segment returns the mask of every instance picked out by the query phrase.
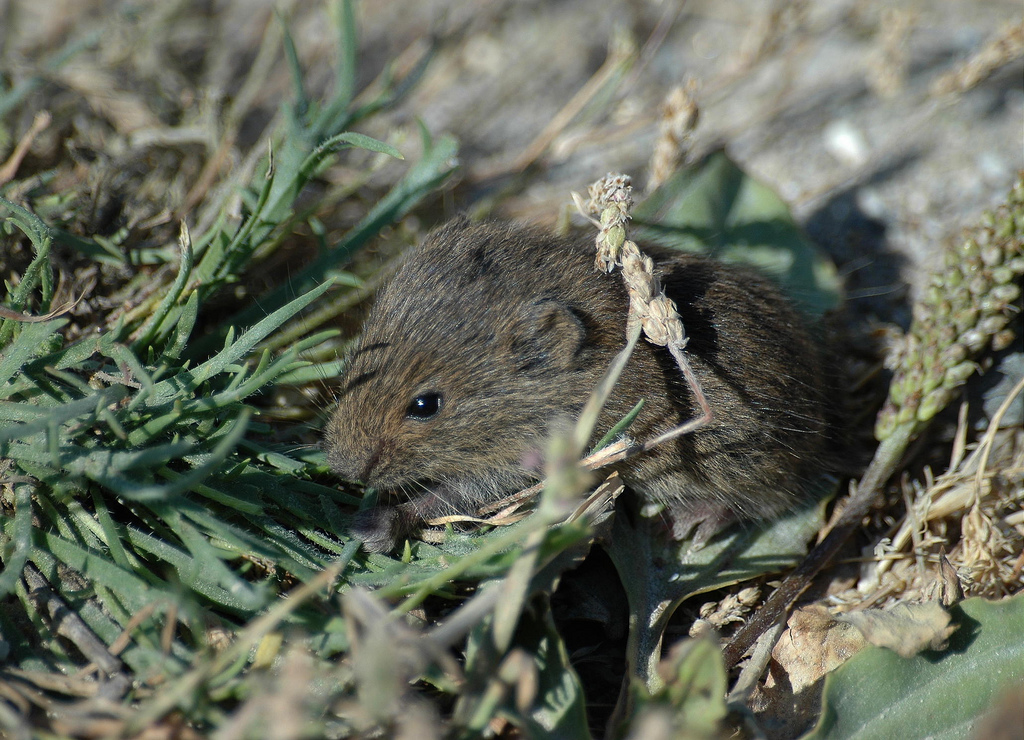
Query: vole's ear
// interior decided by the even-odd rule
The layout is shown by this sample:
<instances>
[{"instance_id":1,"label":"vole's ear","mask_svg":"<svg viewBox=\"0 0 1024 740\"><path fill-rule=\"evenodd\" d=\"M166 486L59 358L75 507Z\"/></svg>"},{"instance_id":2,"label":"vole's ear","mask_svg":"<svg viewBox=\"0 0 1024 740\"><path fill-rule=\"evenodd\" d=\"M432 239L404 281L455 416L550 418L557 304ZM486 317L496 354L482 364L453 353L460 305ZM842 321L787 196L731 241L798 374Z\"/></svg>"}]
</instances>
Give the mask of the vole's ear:
<instances>
[{"instance_id":1,"label":"vole's ear","mask_svg":"<svg viewBox=\"0 0 1024 740\"><path fill-rule=\"evenodd\" d=\"M529 371L535 369L567 369L573 365L586 339L586 329L580 318L568 305L552 299L545 299L526 306L512 322L512 351L518 362L520 371Z\"/></svg>"}]
</instances>

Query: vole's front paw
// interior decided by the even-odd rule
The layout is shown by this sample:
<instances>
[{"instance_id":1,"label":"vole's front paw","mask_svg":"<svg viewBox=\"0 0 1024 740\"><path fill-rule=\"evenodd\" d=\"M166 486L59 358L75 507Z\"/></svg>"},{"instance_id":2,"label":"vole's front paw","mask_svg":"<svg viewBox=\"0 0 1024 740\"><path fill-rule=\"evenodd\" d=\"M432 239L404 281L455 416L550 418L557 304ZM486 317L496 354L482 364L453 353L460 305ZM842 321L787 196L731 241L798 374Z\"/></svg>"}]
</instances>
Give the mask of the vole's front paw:
<instances>
[{"instance_id":1,"label":"vole's front paw","mask_svg":"<svg viewBox=\"0 0 1024 740\"><path fill-rule=\"evenodd\" d=\"M395 548L399 540L404 537L407 532L407 524L400 510L396 507L378 507L358 512L353 521L350 532L356 537L362 540L364 549L372 553L382 553L389 552Z\"/></svg>"}]
</instances>

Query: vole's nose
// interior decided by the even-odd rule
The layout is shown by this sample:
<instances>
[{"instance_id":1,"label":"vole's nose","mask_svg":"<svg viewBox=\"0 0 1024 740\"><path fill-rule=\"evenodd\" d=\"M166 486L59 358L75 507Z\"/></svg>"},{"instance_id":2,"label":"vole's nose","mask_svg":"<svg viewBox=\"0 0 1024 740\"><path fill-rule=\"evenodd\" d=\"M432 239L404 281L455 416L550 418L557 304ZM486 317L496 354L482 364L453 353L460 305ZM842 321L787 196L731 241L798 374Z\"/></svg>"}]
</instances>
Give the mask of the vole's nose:
<instances>
[{"instance_id":1,"label":"vole's nose","mask_svg":"<svg viewBox=\"0 0 1024 740\"><path fill-rule=\"evenodd\" d=\"M327 448L327 463L333 472L343 479L351 481L359 481L358 474L359 472L357 464L349 453L350 451L342 448L336 445L332 445Z\"/></svg>"},{"instance_id":2,"label":"vole's nose","mask_svg":"<svg viewBox=\"0 0 1024 740\"><path fill-rule=\"evenodd\" d=\"M380 459L380 444L367 451L357 450L344 443L332 443L327 446L327 462L331 469L340 477L347 480L356 482L369 483L374 469Z\"/></svg>"}]
</instances>

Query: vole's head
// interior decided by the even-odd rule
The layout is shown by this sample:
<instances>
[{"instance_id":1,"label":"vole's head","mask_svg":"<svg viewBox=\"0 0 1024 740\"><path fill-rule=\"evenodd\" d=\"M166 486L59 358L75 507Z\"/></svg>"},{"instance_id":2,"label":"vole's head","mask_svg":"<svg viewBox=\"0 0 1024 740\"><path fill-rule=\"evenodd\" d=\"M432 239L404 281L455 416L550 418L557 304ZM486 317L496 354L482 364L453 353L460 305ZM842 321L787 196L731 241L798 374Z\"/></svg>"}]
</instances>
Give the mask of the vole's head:
<instances>
[{"instance_id":1,"label":"vole's head","mask_svg":"<svg viewBox=\"0 0 1024 740\"><path fill-rule=\"evenodd\" d=\"M450 499L454 509L516 490L535 476L528 463L543 446L549 424L555 417L575 417L603 368L587 351L600 327L579 299L566 296L564 288L592 278L591 258L537 232L509 225L471 225L459 220L432 233L380 291L343 378L337 408L326 429L325 446L329 463L340 476L381 489L412 494L430 490Z\"/></svg>"}]
</instances>

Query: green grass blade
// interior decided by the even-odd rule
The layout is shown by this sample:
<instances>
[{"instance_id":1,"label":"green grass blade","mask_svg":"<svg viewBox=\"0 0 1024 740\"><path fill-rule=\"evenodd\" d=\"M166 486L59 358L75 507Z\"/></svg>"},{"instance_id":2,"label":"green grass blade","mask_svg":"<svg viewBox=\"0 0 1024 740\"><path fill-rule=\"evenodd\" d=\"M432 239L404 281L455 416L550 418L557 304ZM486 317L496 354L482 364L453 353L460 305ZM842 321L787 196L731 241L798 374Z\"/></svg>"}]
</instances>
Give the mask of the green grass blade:
<instances>
[{"instance_id":1,"label":"green grass blade","mask_svg":"<svg viewBox=\"0 0 1024 740\"><path fill-rule=\"evenodd\" d=\"M452 137L443 137L430 146L423 158L412 167L404 179L386 195L334 249L315 260L285 285L261 299L259 305L242 310L229 319L229 325L245 325L255 320L259 312L282 305L296 291L325 280L331 271L348 260L353 253L363 246L386 226L405 216L423 197L437 188L453 173L456 165L457 144ZM209 351L210 339L193 347L193 355Z\"/></svg>"},{"instance_id":2,"label":"green grass blade","mask_svg":"<svg viewBox=\"0 0 1024 740\"><path fill-rule=\"evenodd\" d=\"M325 293L332 286L332 281L326 281L278 309L245 332L242 336L229 347L196 369L192 374L194 387L218 373L223 372L225 368L241 359L256 347L262 340L308 305Z\"/></svg>"},{"instance_id":3,"label":"green grass blade","mask_svg":"<svg viewBox=\"0 0 1024 740\"><path fill-rule=\"evenodd\" d=\"M177 274L173 283L164 296L154 312L138 331L139 338L133 343L132 348L137 354L151 346L155 336L160 332L162 325L183 292L191 276L194 260L194 255L190 237L186 225L182 221L180 230L179 241L180 260Z\"/></svg>"},{"instance_id":4,"label":"green grass blade","mask_svg":"<svg viewBox=\"0 0 1024 740\"><path fill-rule=\"evenodd\" d=\"M2 386L12 379L15 374L23 370L24 365L46 347L51 337L62 327L67 323L67 319L55 319L47 322L22 324L22 329L17 338L0 355L0 394L4 393Z\"/></svg>"},{"instance_id":5,"label":"green grass blade","mask_svg":"<svg viewBox=\"0 0 1024 740\"><path fill-rule=\"evenodd\" d=\"M32 547L31 537L32 529L32 487L26 483L19 483L14 486L15 498L14 502L15 514L8 527L5 527L5 535L10 538L12 546L9 555L3 558L4 567L0 575L0 599L12 592L29 557Z\"/></svg>"},{"instance_id":6,"label":"green grass blade","mask_svg":"<svg viewBox=\"0 0 1024 740\"><path fill-rule=\"evenodd\" d=\"M52 271L49 258L49 253L52 240L50 230L35 214L19 205L0 197L0 206L10 212L9 219L28 236L35 249L35 256L23 274L21 280L10 299L10 308L20 312L28 303L29 294L38 286L42 286L42 306L47 309L53 294ZM5 319L0 325L0 347L6 346L19 323L13 319Z\"/></svg>"},{"instance_id":7,"label":"green grass blade","mask_svg":"<svg viewBox=\"0 0 1024 740\"><path fill-rule=\"evenodd\" d=\"M32 421L22 424L12 424L0 430L0 445L17 440L24 440L49 430L56 425L61 425L75 419L84 421L98 417L100 411L112 403L116 403L127 396L127 389L120 387L112 387L98 392L88 397L63 404L47 411ZM13 458L17 454L11 450L8 454ZM34 454L31 459L37 459Z\"/></svg>"},{"instance_id":8,"label":"green grass blade","mask_svg":"<svg viewBox=\"0 0 1024 740\"><path fill-rule=\"evenodd\" d=\"M321 115L325 125L339 129L345 125L344 119L339 120L339 116L346 116L355 93L358 45L357 31L352 0L339 0L330 4L331 13L337 34L337 59L335 71L335 90L334 95L328 106Z\"/></svg>"}]
</instances>

